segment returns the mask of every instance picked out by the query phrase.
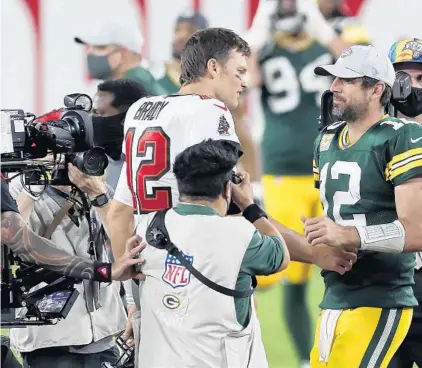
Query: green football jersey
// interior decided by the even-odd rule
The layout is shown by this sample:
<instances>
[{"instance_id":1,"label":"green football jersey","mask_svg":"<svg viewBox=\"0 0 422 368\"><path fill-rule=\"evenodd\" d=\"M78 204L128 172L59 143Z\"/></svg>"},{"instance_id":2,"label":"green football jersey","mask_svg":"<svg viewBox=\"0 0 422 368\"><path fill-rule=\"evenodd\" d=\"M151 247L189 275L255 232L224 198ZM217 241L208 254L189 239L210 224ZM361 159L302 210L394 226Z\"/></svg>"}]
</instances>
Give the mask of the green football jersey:
<instances>
[{"instance_id":1,"label":"green football jersey","mask_svg":"<svg viewBox=\"0 0 422 368\"><path fill-rule=\"evenodd\" d=\"M156 62L154 63L150 63L149 68L152 74L162 89L164 89L166 94L174 94L178 92L181 88L179 82L173 79L168 73L166 64L162 62Z\"/></svg>"},{"instance_id":2,"label":"green football jersey","mask_svg":"<svg viewBox=\"0 0 422 368\"><path fill-rule=\"evenodd\" d=\"M415 122L390 117L386 115L383 119L370 128L354 145L348 145L347 126L344 122L333 124L323 130L316 139L314 147L314 170L315 184L320 190L320 195L325 214L337 223L346 226L358 226L375 225L392 222L398 219L395 202L395 187L412 178L422 176L422 126ZM339 309L355 308L360 306L390 308L416 306L416 301L412 290L415 261L415 253L388 253L368 251L360 251L356 262L351 271L342 276L334 272L323 270L321 274L324 278L326 288L321 306L322 308Z\"/></svg>"},{"instance_id":3,"label":"green football jersey","mask_svg":"<svg viewBox=\"0 0 422 368\"><path fill-rule=\"evenodd\" d=\"M274 43L267 45L262 51L260 57L260 67L263 77L263 83L261 87L261 101L265 122L265 128L261 145L263 168L265 174L274 175L312 175L311 161L313 144L318 132L318 119L320 115L320 105L322 93L330 87L330 78L314 75L314 67L332 63L332 57L325 48L314 42L307 49L296 51L281 47Z\"/></svg>"}]
</instances>

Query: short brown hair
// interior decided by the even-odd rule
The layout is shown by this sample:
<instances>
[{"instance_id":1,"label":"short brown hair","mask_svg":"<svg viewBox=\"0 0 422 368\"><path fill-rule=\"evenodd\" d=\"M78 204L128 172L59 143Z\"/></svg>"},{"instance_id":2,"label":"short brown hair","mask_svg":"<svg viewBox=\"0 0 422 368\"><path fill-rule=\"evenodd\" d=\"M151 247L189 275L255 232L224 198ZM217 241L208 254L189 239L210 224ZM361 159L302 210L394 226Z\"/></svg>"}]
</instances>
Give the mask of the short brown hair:
<instances>
[{"instance_id":1,"label":"short brown hair","mask_svg":"<svg viewBox=\"0 0 422 368\"><path fill-rule=\"evenodd\" d=\"M213 58L220 62L225 62L229 57L230 52L233 50L249 58L251 51L247 42L234 32L228 29L222 28L207 28L193 34L186 44L181 56L181 72L180 81L181 85L189 84L197 81L205 75L208 61Z\"/></svg>"}]
</instances>

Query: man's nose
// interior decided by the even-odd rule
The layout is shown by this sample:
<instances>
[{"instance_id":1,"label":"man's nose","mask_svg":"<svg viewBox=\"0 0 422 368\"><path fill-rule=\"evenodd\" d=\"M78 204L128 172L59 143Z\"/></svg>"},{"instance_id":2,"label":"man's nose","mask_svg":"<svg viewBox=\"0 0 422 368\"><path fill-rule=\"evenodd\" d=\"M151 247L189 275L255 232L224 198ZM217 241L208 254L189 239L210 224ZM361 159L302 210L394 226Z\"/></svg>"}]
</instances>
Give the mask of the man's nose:
<instances>
[{"instance_id":1,"label":"man's nose","mask_svg":"<svg viewBox=\"0 0 422 368\"><path fill-rule=\"evenodd\" d=\"M335 92L340 92L341 83L340 78L336 77L332 83L330 87L330 91L334 93Z\"/></svg>"}]
</instances>

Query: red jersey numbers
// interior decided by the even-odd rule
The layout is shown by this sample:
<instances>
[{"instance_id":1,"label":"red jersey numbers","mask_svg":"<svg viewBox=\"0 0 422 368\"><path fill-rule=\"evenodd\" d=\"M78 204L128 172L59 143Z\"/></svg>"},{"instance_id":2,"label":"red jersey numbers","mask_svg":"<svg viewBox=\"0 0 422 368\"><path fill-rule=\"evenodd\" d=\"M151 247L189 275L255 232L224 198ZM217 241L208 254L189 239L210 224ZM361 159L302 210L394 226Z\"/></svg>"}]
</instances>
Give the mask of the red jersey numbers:
<instances>
[{"instance_id":1,"label":"red jersey numbers","mask_svg":"<svg viewBox=\"0 0 422 368\"><path fill-rule=\"evenodd\" d=\"M147 194L147 183L155 182L165 175L170 169L170 139L161 127L151 127L146 129L139 138L137 142L136 156L132 154L132 150L134 142L135 128L130 128L127 132L125 140L127 172L127 181L133 197L133 206L136 214L143 214L172 207L172 202L171 187L154 186L152 183L151 193ZM133 181L133 176L134 170L136 168L135 183ZM137 168L133 165L139 165Z\"/></svg>"}]
</instances>

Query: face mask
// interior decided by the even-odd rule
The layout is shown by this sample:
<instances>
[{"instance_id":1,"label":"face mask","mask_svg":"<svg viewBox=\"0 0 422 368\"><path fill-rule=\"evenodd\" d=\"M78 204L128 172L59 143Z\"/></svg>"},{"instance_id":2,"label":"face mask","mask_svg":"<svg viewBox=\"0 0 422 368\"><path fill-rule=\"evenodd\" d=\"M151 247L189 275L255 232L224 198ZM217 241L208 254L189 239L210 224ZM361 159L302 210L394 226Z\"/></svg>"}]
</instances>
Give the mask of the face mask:
<instances>
[{"instance_id":1,"label":"face mask","mask_svg":"<svg viewBox=\"0 0 422 368\"><path fill-rule=\"evenodd\" d=\"M408 117L414 117L418 116L422 114L422 88L418 88L412 87L411 92L408 97L404 101L400 101L394 100L392 102L393 106L404 115Z\"/></svg>"},{"instance_id":2,"label":"face mask","mask_svg":"<svg viewBox=\"0 0 422 368\"><path fill-rule=\"evenodd\" d=\"M95 145L104 148L106 154L114 160L120 159L122 151L122 147L124 136L124 127L122 123L126 113L122 113L120 114L108 117L92 116L92 119L94 131L94 141Z\"/></svg>"},{"instance_id":3,"label":"face mask","mask_svg":"<svg viewBox=\"0 0 422 368\"><path fill-rule=\"evenodd\" d=\"M97 55L88 54L87 57L88 72L93 78L101 80L106 80L112 78L112 70L108 60L108 55L99 56Z\"/></svg>"}]
</instances>

